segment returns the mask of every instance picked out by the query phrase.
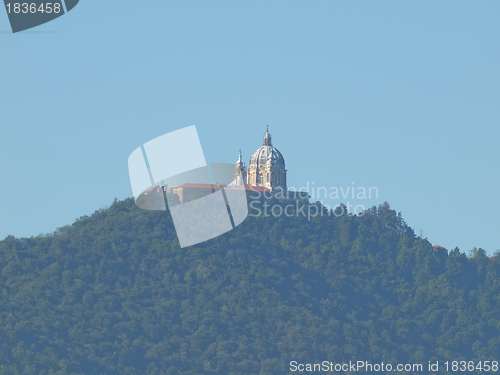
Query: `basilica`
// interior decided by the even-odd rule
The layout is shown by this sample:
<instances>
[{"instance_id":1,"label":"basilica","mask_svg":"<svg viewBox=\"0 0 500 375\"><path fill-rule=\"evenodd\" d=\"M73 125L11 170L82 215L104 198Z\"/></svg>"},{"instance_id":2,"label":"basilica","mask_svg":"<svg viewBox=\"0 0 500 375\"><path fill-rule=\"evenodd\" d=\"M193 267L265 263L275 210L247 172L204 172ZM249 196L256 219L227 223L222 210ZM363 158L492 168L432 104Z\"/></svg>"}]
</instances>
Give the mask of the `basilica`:
<instances>
[{"instance_id":1,"label":"basilica","mask_svg":"<svg viewBox=\"0 0 500 375\"><path fill-rule=\"evenodd\" d=\"M208 195L222 189L230 188L234 188L247 191L250 198L253 199L266 200L274 197L280 201L289 200L301 201L306 200L308 201L310 197L308 193L304 191L292 191L287 188L287 171L285 167L285 161L283 156L279 150L273 146L271 134L270 135L268 127L263 138L263 144L252 154L247 169L243 160L241 150L233 172L233 182L228 184L215 182L215 184L205 183L185 183L181 185L173 187L168 187L168 185L160 185L144 193L145 196L153 194L155 189L157 193L164 192L176 195L179 199L180 204L192 201ZM232 173L229 168L229 175Z\"/></svg>"},{"instance_id":2,"label":"basilica","mask_svg":"<svg viewBox=\"0 0 500 375\"><path fill-rule=\"evenodd\" d=\"M263 188L271 193L272 195L286 199L306 199L310 196L305 192L301 192L291 191L287 189L287 172L284 158L280 151L272 145L272 139L268 126L263 138L263 143L252 155L249 162L248 169L246 168L240 150L239 158L235 165L233 181L235 185L243 185L249 189L256 187Z\"/></svg>"}]
</instances>

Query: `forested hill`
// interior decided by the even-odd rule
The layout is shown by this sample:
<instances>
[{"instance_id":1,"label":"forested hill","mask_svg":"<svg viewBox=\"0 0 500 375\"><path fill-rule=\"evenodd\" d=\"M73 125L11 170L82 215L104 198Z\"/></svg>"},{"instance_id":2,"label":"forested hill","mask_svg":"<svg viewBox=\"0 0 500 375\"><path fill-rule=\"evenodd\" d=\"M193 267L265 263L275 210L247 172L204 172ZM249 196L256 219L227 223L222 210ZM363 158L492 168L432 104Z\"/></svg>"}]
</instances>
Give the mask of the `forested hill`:
<instances>
[{"instance_id":1,"label":"forested hill","mask_svg":"<svg viewBox=\"0 0 500 375\"><path fill-rule=\"evenodd\" d=\"M292 374L289 363L343 362L353 360L392 363L422 363L426 369L428 361L462 360L471 361L500 360L500 256L489 258L479 249L471 260L458 250L434 249L427 241L419 238L387 204L368 210L362 216L328 215L313 217L249 217L237 228L217 238L195 246L180 249L169 212L143 211L130 198L83 218L51 235L25 239L7 238L0 243L0 374L93 374L166 374L269 375Z\"/></svg>"}]
</instances>

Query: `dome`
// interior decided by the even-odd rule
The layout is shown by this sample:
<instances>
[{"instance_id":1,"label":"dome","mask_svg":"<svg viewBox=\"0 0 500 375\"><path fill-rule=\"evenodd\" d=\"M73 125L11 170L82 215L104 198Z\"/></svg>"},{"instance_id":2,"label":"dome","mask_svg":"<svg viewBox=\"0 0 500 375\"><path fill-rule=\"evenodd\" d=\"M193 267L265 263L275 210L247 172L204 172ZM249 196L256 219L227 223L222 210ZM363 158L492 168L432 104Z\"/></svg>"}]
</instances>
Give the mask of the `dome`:
<instances>
[{"instance_id":1,"label":"dome","mask_svg":"<svg viewBox=\"0 0 500 375\"><path fill-rule=\"evenodd\" d=\"M280 165L285 166L285 162L283 157L279 150L272 146L271 136L267 129L264 138L264 142L262 146L253 153L250 159L250 165L254 164L261 165L265 165L269 163L271 165Z\"/></svg>"}]
</instances>

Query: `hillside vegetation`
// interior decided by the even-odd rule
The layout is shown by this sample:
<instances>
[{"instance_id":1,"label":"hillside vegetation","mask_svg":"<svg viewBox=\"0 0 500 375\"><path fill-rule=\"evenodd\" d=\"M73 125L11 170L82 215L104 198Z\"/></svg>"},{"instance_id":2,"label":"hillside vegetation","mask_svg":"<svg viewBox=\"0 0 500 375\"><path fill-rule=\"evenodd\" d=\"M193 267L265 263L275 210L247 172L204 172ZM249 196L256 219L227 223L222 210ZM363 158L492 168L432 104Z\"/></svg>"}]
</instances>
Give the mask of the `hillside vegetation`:
<instances>
[{"instance_id":1,"label":"hillside vegetation","mask_svg":"<svg viewBox=\"0 0 500 375\"><path fill-rule=\"evenodd\" d=\"M353 360L393 363L423 363L450 360L500 360L500 255L488 259L482 249L475 249L471 260L458 250L434 249L428 241L418 238L398 214L385 204L367 211L361 216L325 214L309 220L305 217L249 217L237 228L217 238L189 248L180 249L169 212L142 211L130 200L119 201L50 235L24 239L8 237L0 243L0 374L84 374L259 375L298 374L290 371L289 362L314 363L326 360L337 363Z\"/></svg>"}]
</instances>

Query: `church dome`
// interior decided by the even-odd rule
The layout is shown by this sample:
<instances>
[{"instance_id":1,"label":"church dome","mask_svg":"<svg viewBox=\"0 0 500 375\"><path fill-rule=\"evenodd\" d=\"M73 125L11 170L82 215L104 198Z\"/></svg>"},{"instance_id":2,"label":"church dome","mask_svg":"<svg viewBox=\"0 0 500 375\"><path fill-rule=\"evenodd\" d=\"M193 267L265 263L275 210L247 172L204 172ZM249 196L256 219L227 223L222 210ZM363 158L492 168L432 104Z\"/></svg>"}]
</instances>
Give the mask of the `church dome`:
<instances>
[{"instance_id":1,"label":"church dome","mask_svg":"<svg viewBox=\"0 0 500 375\"><path fill-rule=\"evenodd\" d=\"M283 157L279 150L272 146L271 136L268 130L267 130L264 136L264 141L262 146L253 153L250 159L250 165L254 164L261 165L267 165L265 164L274 165L280 165L285 166L285 162Z\"/></svg>"}]
</instances>

